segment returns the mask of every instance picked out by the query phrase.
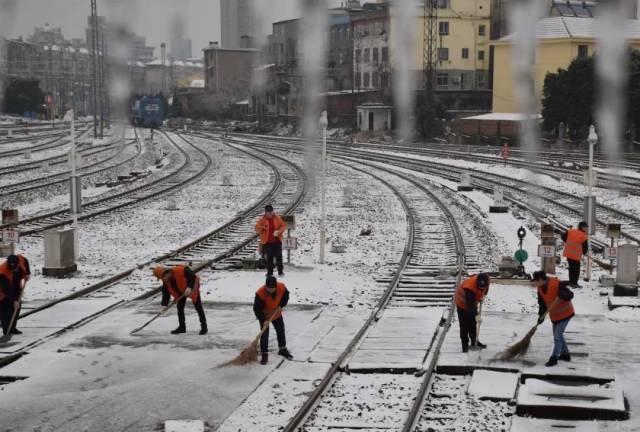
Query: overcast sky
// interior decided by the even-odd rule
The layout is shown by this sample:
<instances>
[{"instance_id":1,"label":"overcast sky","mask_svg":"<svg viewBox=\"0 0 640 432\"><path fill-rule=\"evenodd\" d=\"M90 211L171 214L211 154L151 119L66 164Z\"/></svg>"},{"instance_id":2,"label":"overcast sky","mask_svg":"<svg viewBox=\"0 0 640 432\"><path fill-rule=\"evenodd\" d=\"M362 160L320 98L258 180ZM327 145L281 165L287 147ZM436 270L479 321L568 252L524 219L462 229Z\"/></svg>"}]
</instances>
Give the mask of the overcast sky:
<instances>
[{"instance_id":1,"label":"overcast sky","mask_svg":"<svg viewBox=\"0 0 640 432\"><path fill-rule=\"evenodd\" d=\"M155 56L159 56L159 44L164 41L168 43L171 35L172 24L178 17L185 20L185 36L193 39L193 55L200 55L199 51L211 41L220 41L220 7L219 0L98 0L98 13L112 20L118 18L129 22L131 30L147 38L147 44L157 47ZM13 11L1 10L0 33L8 37L27 36L32 33L35 26L42 26L46 22L55 27L61 27L66 38L84 38L88 15L90 15L90 0L0 0L0 5L13 2ZM299 15L298 4L301 0L260 0L266 2L265 18L270 22L293 18Z\"/></svg>"}]
</instances>

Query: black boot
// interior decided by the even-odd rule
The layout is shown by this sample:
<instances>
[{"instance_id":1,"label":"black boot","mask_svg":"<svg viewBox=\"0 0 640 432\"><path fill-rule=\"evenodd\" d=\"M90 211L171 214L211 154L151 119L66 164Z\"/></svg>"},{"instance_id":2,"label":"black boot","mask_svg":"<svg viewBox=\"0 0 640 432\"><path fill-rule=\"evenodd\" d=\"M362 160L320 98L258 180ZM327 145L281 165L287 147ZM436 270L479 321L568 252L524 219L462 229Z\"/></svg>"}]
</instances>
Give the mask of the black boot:
<instances>
[{"instance_id":1,"label":"black boot","mask_svg":"<svg viewBox=\"0 0 640 432\"><path fill-rule=\"evenodd\" d=\"M260 364L262 365L266 365L268 361L268 354L266 353L262 353L261 356Z\"/></svg>"},{"instance_id":2,"label":"black boot","mask_svg":"<svg viewBox=\"0 0 640 432\"><path fill-rule=\"evenodd\" d=\"M283 347L279 349L278 354L284 357L288 360L292 360L293 358L293 357L290 353L286 347Z\"/></svg>"},{"instance_id":3,"label":"black boot","mask_svg":"<svg viewBox=\"0 0 640 432\"><path fill-rule=\"evenodd\" d=\"M479 349L483 349L487 348L487 345L480 342L481 341L475 341L477 342L473 345Z\"/></svg>"},{"instance_id":4,"label":"black boot","mask_svg":"<svg viewBox=\"0 0 640 432\"><path fill-rule=\"evenodd\" d=\"M558 358L560 360L569 362L571 361L571 357L570 353L563 353L565 354L561 354Z\"/></svg>"},{"instance_id":5,"label":"black boot","mask_svg":"<svg viewBox=\"0 0 640 432\"><path fill-rule=\"evenodd\" d=\"M171 330L171 334L177 334L186 333L186 327L184 326L179 326L179 327L172 331Z\"/></svg>"},{"instance_id":6,"label":"black boot","mask_svg":"<svg viewBox=\"0 0 640 432\"><path fill-rule=\"evenodd\" d=\"M551 356L548 361L545 364L546 367L551 367L557 365L558 361L558 357L554 356Z\"/></svg>"},{"instance_id":7,"label":"black boot","mask_svg":"<svg viewBox=\"0 0 640 432\"><path fill-rule=\"evenodd\" d=\"M201 329L199 333L200 335L204 335L208 333L208 329L206 325L202 326L201 325Z\"/></svg>"},{"instance_id":8,"label":"black boot","mask_svg":"<svg viewBox=\"0 0 640 432\"><path fill-rule=\"evenodd\" d=\"M17 335L21 335L22 333L21 331L16 328L13 328L11 332L13 334Z\"/></svg>"}]
</instances>

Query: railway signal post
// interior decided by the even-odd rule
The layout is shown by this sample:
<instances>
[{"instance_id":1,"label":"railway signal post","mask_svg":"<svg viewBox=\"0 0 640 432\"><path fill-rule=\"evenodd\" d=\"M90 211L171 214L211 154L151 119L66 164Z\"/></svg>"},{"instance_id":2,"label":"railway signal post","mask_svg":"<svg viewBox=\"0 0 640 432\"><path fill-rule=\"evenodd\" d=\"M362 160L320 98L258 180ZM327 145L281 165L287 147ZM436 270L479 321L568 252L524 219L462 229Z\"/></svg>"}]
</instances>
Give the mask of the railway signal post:
<instances>
[{"instance_id":1,"label":"railway signal post","mask_svg":"<svg viewBox=\"0 0 640 432\"><path fill-rule=\"evenodd\" d=\"M587 213L586 221L587 220L589 236L588 239L588 254L585 280L589 281L591 279L592 267L592 252L591 237L595 232L595 218L593 214L595 211L595 198L592 193L593 183L594 183L593 160L594 147L598 140L598 136L596 133L595 126L591 125L590 128L588 137L589 153L589 163L587 181L588 194L586 198L585 209Z\"/></svg>"},{"instance_id":2,"label":"railway signal post","mask_svg":"<svg viewBox=\"0 0 640 432\"><path fill-rule=\"evenodd\" d=\"M321 207L320 236L320 254L319 263L324 264L326 236L325 228L326 212L325 204L326 186L326 161L327 155L326 142L328 122L327 116L327 112L323 111L321 115L319 124L322 130L322 163L321 161L322 172Z\"/></svg>"}]
</instances>

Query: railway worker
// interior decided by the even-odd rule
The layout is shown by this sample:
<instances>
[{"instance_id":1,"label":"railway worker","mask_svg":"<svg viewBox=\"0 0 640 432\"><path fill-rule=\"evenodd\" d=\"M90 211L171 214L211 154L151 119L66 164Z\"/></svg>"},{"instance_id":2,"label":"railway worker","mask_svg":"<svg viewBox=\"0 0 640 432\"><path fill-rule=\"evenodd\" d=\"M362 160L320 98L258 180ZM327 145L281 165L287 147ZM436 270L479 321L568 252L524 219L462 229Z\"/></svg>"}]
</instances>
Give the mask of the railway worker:
<instances>
[{"instance_id":1,"label":"railway worker","mask_svg":"<svg viewBox=\"0 0 640 432\"><path fill-rule=\"evenodd\" d=\"M554 277L549 278L544 271L538 271L533 273L532 284L537 289L539 309L539 313L538 324L542 324L545 318L545 312L549 311L549 317L552 323L554 343L552 354L545 366L549 367L557 365L558 360L570 361L571 357L564 338L564 333L569 322L575 313L571 300L574 294L566 287L569 283L565 281L562 282L558 279Z\"/></svg>"},{"instance_id":2,"label":"railway worker","mask_svg":"<svg viewBox=\"0 0 640 432\"><path fill-rule=\"evenodd\" d=\"M580 288L578 282L580 274L580 269L582 256L588 252L588 225L585 221L579 223L578 228L571 228L561 235L562 240L565 242L563 253L563 255L567 260L569 268L569 281L571 286L575 288Z\"/></svg>"},{"instance_id":3,"label":"railway worker","mask_svg":"<svg viewBox=\"0 0 640 432\"><path fill-rule=\"evenodd\" d=\"M153 274L163 282L162 293L162 306L167 306L171 295L177 303L179 326L174 330L170 332L173 334L186 333L185 315L184 311L187 299L190 297L198 314L201 327L199 334L204 336L208 331L206 316L204 312L200 295L200 279L188 266L178 265L177 266L169 267L158 266L153 269Z\"/></svg>"},{"instance_id":4,"label":"railway worker","mask_svg":"<svg viewBox=\"0 0 640 432\"><path fill-rule=\"evenodd\" d=\"M29 262L23 255L10 255L5 262L0 265L0 320L2 324L2 329L5 336L10 330L14 335L23 333L17 329L18 316L20 312L22 294L27 282L31 275ZM17 310L16 317L13 324L9 330L13 313Z\"/></svg>"},{"instance_id":5,"label":"railway worker","mask_svg":"<svg viewBox=\"0 0 640 432\"><path fill-rule=\"evenodd\" d=\"M262 329L265 322L270 319L276 331L279 349L277 354L284 357L288 360L292 360L293 358L286 346L285 326L281 309L287 305L289 300L289 292L284 284L277 281L276 276L267 276L265 284L256 291L253 309L254 313L260 324L260 329ZM261 364L265 365L268 361L269 328L267 328L260 337Z\"/></svg>"},{"instance_id":6,"label":"railway worker","mask_svg":"<svg viewBox=\"0 0 640 432\"><path fill-rule=\"evenodd\" d=\"M267 277L273 275L274 266L273 262L275 259L279 276L284 276L283 268L282 245L282 235L286 229L286 225L282 218L274 212L272 205L266 205L264 215L256 222L255 229L260 238L261 252L266 254Z\"/></svg>"},{"instance_id":7,"label":"railway worker","mask_svg":"<svg viewBox=\"0 0 640 432\"><path fill-rule=\"evenodd\" d=\"M462 345L462 352L465 353L469 351L469 342L471 342L471 346L480 349L486 348L486 345L477 340L477 322L476 317L478 313L478 305L488 293L490 282L489 276L485 273L480 273L471 276L463 281L456 289L454 299L456 306L458 318L460 326L460 334Z\"/></svg>"}]
</instances>

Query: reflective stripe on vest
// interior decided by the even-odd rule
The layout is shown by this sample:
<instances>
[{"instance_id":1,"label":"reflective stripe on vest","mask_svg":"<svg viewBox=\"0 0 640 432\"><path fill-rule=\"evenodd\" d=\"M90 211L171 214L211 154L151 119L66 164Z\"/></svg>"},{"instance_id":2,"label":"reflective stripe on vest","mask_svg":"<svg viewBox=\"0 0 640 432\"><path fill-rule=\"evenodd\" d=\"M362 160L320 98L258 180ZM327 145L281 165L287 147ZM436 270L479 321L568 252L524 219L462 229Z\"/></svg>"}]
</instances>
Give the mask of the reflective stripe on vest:
<instances>
[{"instance_id":1,"label":"reflective stripe on vest","mask_svg":"<svg viewBox=\"0 0 640 432\"><path fill-rule=\"evenodd\" d=\"M549 310L549 317L552 322L557 322L574 315L575 312L571 301L560 300L554 307L553 310ZM560 282L558 278L549 278L546 285L547 287L546 294L543 290L543 288L539 288L538 291L548 309L558 297Z\"/></svg>"},{"instance_id":2,"label":"reflective stripe on vest","mask_svg":"<svg viewBox=\"0 0 640 432\"><path fill-rule=\"evenodd\" d=\"M273 297L268 293L266 289L266 285L261 286L257 291L256 294L264 303L263 313L265 319L269 319L273 314L278 307L283 297L286 290L286 286L282 282L277 282L275 295ZM283 315L279 312L273 316L272 321L278 319Z\"/></svg>"},{"instance_id":3,"label":"reflective stripe on vest","mask_svg":"<svg viewBox=\"0 0 640 432\"><path fill-rule=\"evenodd\" d=\"M587 234L578 229L570 229L567 233L567 240L564 247L563 255L569 259L576 261L580 261L582 257L583 244L588 238Z\"/></svg>"}]
</instances>

